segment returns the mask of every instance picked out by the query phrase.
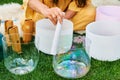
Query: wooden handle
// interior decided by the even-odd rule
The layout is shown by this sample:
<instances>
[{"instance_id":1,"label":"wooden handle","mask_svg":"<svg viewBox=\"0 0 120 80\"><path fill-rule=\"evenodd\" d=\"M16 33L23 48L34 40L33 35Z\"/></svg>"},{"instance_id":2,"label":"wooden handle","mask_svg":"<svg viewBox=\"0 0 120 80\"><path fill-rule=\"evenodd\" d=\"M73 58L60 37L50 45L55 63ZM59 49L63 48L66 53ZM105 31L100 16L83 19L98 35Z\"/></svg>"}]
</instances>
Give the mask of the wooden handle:
<instances>
[{"instance_id":1,"label":"wooden handle","mask_svg":"<svg viewBox=\"0 0 120 80\"><path fill-rule=\"evenodd\" d=\"M32 34L34 33L35 35L35 28L34 30L35 26L34 21L31 19L26 19L22 27L23 33L23 41L26 43L30 42L32 39Z\"/></svg>"}]
</instances>

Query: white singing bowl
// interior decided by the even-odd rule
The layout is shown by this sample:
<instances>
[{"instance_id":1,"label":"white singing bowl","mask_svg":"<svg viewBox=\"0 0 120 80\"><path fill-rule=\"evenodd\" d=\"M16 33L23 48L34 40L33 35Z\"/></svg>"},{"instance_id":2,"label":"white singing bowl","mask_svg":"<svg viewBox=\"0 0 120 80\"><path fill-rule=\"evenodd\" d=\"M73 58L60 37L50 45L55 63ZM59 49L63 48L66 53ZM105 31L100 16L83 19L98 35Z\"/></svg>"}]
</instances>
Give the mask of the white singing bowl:
<instances>
[{"instance_id":1,"label":"white singing bowl","mask_svg":"<svg viewBox=\"0 0 120 80\"><path fill-rule=\"evenodd\" d=\"M35 40L35 44L37 48L38 49L43 52L47 54L55 55L51 53L51 49L53 41L54 35L56 29L56 25L55 25L48 19L41 19L43 20L38 20L40 21L36 22L36 29ZM72 45L73 33L73 23L70 21L66 19L64 19L62 24L61 25L62 27L60 35L58 47L58 51L57 52L63 48L67 49L66 50L66 51L70 49Z\"/></svg>"},{"instance_id":2,"label":"white singing bowl","mask_svg":"<svg viewBox=\"0 0 120 80\"><path fill-rule=\"evenodd\" d=\"M112 61L120 59L120 22L114 21L95 21L97 22L93 22L87 25L86 30L86 50L89 54L92 57L98 60L107 61Z\"/></svg>"},{"instance_id":3,"label":"white singing bowl","mask_svg":"<svg viewBox=\"0 0 120 80\"><path fill-rule=\"evenodd\" d=\"M96 13L96 21L103 20L113 20L120 21L120 6L99 6L98 8L97 6Z\"/></svg>"}]
</instances>

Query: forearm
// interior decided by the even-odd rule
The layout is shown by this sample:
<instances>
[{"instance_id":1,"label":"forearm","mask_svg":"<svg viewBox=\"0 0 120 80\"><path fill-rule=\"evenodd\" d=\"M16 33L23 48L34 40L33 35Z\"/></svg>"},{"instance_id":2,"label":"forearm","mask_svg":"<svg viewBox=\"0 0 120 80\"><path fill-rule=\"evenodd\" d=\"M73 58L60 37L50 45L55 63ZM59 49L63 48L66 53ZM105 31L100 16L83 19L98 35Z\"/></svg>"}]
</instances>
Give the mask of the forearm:
<instances>
[{"instance_id":1,"label":"forearm","mask_svg":"<svg viewBox=\"0 0 120 80\"><path fill-rule=\"evenodd\" d=\"M77 12L71 10L67 10L65 13L65 18L68 19L72 18Z\"/></svg>"},{"instance_id":2,"label":"forearm","mask_svg":"<svg viewBox=\"0 0 120 80\"><path fill-rule=\"evenodd\" d=\"M30 7L37 12L42 13L40 12L44 10L42 9L49 8L47 6L42 3L38 0L29 0L28 4L29 6Z\"/></svg>"}]
</instances>

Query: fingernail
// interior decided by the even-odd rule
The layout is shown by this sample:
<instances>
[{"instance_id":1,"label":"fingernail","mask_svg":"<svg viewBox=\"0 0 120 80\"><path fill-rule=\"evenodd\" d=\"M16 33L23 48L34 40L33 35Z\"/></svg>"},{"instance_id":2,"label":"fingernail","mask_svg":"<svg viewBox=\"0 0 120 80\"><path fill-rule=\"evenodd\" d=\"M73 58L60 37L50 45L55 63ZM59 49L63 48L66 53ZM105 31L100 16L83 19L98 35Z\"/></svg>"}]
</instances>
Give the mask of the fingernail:
<instances>
[{"instance_id":1,"label":"fingernail","mask_svg":"<svg viewBox=\"0 0 120 80\"><path fill-rule=\"evenodd\" d=\"M65 14L65 12L62 12L63 17Z\"/></svg>"}]
</instances>

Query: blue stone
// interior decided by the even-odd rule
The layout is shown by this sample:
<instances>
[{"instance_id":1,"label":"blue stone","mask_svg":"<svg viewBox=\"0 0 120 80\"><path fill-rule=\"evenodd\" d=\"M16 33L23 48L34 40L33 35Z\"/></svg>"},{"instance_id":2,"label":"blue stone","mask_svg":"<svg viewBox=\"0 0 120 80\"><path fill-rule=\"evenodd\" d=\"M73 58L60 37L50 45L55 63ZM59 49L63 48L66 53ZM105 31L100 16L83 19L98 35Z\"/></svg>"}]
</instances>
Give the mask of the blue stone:
<instances>
[{"instance_id":1,"label":"blue stone","mask_svg":"<svg viewBox=\"0 0 120 80\"><path fill-rule=\"evenodd\" d=\"M0 32L0 62L3 58L3 54L2 43L2 38L3 36Z\"/></svg>"}]
</instances>

